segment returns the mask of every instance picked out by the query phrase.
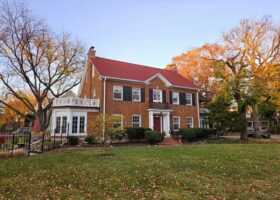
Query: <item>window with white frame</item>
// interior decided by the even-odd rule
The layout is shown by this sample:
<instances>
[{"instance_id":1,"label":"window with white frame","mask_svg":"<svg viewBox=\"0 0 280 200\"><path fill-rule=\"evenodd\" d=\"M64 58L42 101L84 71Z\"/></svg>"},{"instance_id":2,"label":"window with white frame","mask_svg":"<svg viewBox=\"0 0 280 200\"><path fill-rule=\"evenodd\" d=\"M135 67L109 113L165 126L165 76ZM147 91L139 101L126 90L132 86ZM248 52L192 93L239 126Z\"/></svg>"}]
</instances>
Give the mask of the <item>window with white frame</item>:
<instances>
[{"instance_id":1,"label":"window with white frame","mask_svg":"<svg viewBox=\"0 0 280 200\"><path fill-rule=\"evenodd\" d=\"M172 92L172 104L179 104L179 93L177 92Z\"/></svg>"},{"instance_id":2,"label":"window with white frame","mask_svg":"<svg viewBox=\"0 0 280 200\"><path fill-rule=\"evenodd\" d=\"M193 128L193 117L187 117L187 127L189 128Z\"/></svg>"},{"instance_id":3,"label":"window with white frame","mask_svg":"<svg viewBox=\"0 0 280 200\"><path fill-rule=\"evenodd\" d=\"M60 127L61 117L56 117L56 124L55 133L60 133Z\"/></svg>"},{"instance_id":4,"label":"window with white frame","mask_svg":"<svg viewBox=\"0 0 280 200\"><path fill-rule=\"evenodd\" d=\"M162 90L159 90L153 89L153 102L162 102Z\"/></svg>"},{"instance_id":5,"label":"window with white frame","mask_svg":"<svg viewBox=\"0 0 280 200\"><path fill-rule=\"evenodd\" d=\"M66 133L67 125L67 118L68 117L64 116L62 118L62 128L61 132L64 133Z\"/></svg>"},{"instance_id":6,"label":"window with white frame","mask_svg":"<svg viewBox=\"0 0 280 200\"><path fill-rule=\"evenodd\" d=\"M179 131L180 125L180 117L176 116L174 116L173 119L173 130L175 131Z\"/></svg>"},{"instance_id":7,"label":"window with white frame","mask_svg":"<svg viewBox=\"0 0 280 200\"><path fill-rule=\"evenodd\" d=\"M78 116L73 116L72 119L72 133L77 133L78 131Z\"/></svg>"},{"instance_id":8,"label":"window with white frame","mask_svg":"<svg viewBox=\"0 0 280 200\"><path fill-rule=\"evenodd\" d=\"M132 88L132 101L140 101L141 96L140 95L140 88Z\"/></svg>"},{"instance_id":9,"label":"window with white frame","mask_svg":"<svg viewBox=\"0 0 280 200\"><path fill-rule=\"evenodd\" d=\"M113 99L116 100L123 100L123 87L121 86L113 86Z\"/></svg>"},{"instance_id":10,"label":"window with white frame","mask_svg":"<svg viewBox=\"0 0 280 200\"><path fill-rule=\"evenodd\" d=\"M123 115L121 114L114 114L113 117L113 126L114 128L118 128L123 126Z\"/></svg>"},{"instance_id":11,"label":"window with white frame","mask_svg":"<svg viewBox=\"0 0 280 200\"><path fill-rule=\"evenodd\" d=\"M192 94L190 93L186 93L186 105L192 105Z\"/></svg>"},{"instance_id":12,"label":"window with white frame","mask_svg":"<svg viewBox=\"0 0 280 200\"><path fill-rule=\"evenodd\" d=\"M79 133L84 133L85 129L85 117L83 116L80 117L79 126Z\"/></svg>"},{"instance_id":13,"label":"window with white frame","mask_svg":"<svg viewBox=\"0 0 280 200\"><path fill-rule=\"evenodd\" d=\"M141 127L141 116L139 115L132 115L132 127Z\"/></svg>"}]
</instances>

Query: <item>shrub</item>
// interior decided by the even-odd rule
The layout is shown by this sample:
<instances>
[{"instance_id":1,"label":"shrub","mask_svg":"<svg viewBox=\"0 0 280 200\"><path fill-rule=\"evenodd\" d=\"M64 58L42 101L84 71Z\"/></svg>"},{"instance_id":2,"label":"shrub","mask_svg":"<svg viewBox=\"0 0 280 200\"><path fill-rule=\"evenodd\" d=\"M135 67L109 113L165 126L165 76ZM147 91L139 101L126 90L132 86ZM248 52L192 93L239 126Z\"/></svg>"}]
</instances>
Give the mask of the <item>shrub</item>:
<instances>
[{"instance_id":1,"label":"shrub","mask_svg":"<svg viewBox=\"0 0 280 200\"><path fill-rule=\"evenodd\" d=\"M79 143L79 137L75 136L69 136L68 141L70 145L78 145Z\"/></svg>"},{"instance_id":2,"label":"shrub","mask_svg":"<svg viewBox=\"0 0 280 200\"><path fill-rule=\"evenodd\" d=\"M150 130L146 130L144 133L145 139L146 139L148 143L153 144L155 144L159 142L163 141L164 137L164 134L159 132Z\"/></svg>"},{"instance_id":3,"label":"shrub","mask_svg":"<svg viewBox=\"0 0 280 200\"><path fill-rule=\"evenodd\" d=\"M152 129L148 128L138 127L139 128L132 127L131 128L127 128L127 134L128 138L130 141L135 140L139 141L140 140L145 138L145 131L149 131Z\"/></svg>"},{"instance_id":4,"label":"shrub","mask_svg":"<svg viewBox=\"0 0 280 200\"><path fill-rule=\"evenodd\" d=\"M0 146L5 143L6 139L6 137L5 136L1 136L0 134Z\"/></svg>"},{"instance_id":5,"label":"shrub","mask_svg":"<svg viewBox=\"0 0 280 200\"><path fill-rule=\"evenodd\" d=\"M209 137L209 136L214 134L214 133L213 129L201 128L182 128L180 129L180 133L182 136L182 141L185 142L191 142L196 140L203 139Z\"/></svg>"},{"instance_id":6,"label":"shrub","mask_svg":"<svg viewBox=\"0 0 280 200\"><path fill-rule=\"evenodd\" d=\"M119 132L117 132L116 134L115 132L114 139L120 141L124 138L124 134Z\"/></svg>"},{"instance_id":7,"label":"shrub","mask_svg":"<svg viewBox=\"0 0 280 200\"><path fill-rule=\"evenodd\" d=\"M182 141L185 142L191 142L195 140L196 138L197 140L197 135L195 131L193 130L195 129L189 128L180 128L179 132L181 133L182 137Z\"/></svg>"},{"instance_id":8,"label":"shrub","mask_svg":"<svg viewBox=\"0 0 280 200\"><path fill-rule=\"evenodd\" d=\"M96 141L96 137L92 135L87 135L85 138L85 142L87 142L87 144L91 144L95 142Z\"/></svg>"}]
</instances>

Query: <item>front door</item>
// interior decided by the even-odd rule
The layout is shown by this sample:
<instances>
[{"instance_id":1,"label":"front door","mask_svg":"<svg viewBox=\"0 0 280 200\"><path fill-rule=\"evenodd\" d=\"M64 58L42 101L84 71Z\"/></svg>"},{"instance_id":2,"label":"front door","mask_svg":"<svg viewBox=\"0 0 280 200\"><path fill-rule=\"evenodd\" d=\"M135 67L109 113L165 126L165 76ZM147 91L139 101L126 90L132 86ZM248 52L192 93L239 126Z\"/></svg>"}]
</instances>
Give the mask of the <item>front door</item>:
<instances>
[{"instance_id":1,"label":"front door","mask_svg":"<svg viewBox=\"0 0 280 200\"><path fill-rule=\"evenodd\" d=\"M154 117L154 130L160 132L161 132L161 120L160 119L162 118L158 117Z\"/></svg>"}]
</instances>

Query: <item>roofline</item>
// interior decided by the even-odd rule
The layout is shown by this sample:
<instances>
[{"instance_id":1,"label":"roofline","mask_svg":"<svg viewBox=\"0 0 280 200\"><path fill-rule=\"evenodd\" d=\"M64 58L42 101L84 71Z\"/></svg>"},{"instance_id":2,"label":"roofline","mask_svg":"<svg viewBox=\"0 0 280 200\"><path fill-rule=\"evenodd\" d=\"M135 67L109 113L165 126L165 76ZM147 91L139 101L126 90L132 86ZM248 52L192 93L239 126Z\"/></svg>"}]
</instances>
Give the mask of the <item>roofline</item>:
<instances>
[{"instance_id":1,"label":"roofline","mask_svg":"<svg viewBox=\"0 0 280 200\"><path fill-rule=\"evenodd\" d=\"M101 78L104 78L114 80L126 81L138 83L145 84L149 84L145 81L141 81L132 79L127 79L114 77L106 76L101 76ZM174 85L171 84L169 87L181 88L185 89L198 90L202 90L198 88L186 87L182 86Z\"/></svg>"}]
</instances>

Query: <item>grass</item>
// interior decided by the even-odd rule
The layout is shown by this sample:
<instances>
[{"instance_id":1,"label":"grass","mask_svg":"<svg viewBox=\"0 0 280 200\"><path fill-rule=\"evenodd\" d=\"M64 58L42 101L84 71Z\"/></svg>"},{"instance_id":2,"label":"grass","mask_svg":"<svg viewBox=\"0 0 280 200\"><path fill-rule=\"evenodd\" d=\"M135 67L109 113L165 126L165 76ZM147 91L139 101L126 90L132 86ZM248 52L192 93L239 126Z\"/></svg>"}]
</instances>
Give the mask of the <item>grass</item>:
<instances>
[{"instance_id":1,"label":"grass","mask_svg":"<svg viewBox=\"0 0 280 200\"><path fill-rule=\"evenodd\" d=\"M220 199L224 198L231 199L280 199L280 144L211 144L209 145L191 145L173 148L153 147L123 147L110 149L112 155L100 156L102 152L101 148L61 151L63 152L52 152L39 156L0 160L0 198L21 199Z\"/></svg>"}]
</instances>

